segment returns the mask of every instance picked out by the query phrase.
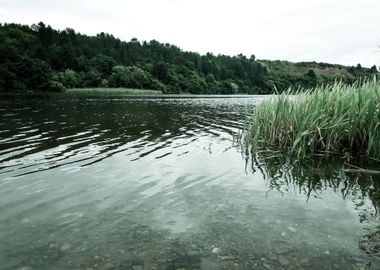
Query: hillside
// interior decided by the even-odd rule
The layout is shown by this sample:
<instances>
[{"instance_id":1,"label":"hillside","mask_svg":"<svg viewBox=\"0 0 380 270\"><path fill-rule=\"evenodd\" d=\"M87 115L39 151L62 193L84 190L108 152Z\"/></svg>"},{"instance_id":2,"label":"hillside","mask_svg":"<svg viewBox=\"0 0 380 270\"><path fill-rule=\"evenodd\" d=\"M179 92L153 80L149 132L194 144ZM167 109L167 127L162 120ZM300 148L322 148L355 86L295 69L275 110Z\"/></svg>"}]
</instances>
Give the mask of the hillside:
<instances>
[{"instance_id":1,"label":"hillside","mask_svg":"<svg viewBox=\"0 0 380 270\"><path fill-rule=\"evenodd\" d=\"M365 78L370 77L378 73L376 66L374 66L371 69L362 67L359 63L356 67L350 66L346 66L334 64L311 62L301 62L295 63L287 61L280 61L258 60L258 62L266 68L268 76L268 80L272 81L275 86L279 89L283 89L289 87L289 85L296 87L300 86L305 87L312 87L319 84L327 84L337 80L343 81L350 84L359 79L357 78Z\"/></svg>"},{"instance_id":2,"label":"hillside","mask_svg":"<svg viewBox=\"0 0 380 270\"><path fill-rule=\"evenodd\" d=\"M207 54L203 55L193 52L184 51L174 45L161 43L154 40L148 42L135 39L126 42L102 32L96 36L89 36L78 33L73 29L55 30L41 22L31 26L12 24L0 24L0 92L47 91L63 91L68 88L125 87L137 89L157 89L165 93L224 94L246 93L251 94L265 94L274 92L274 84L279 92L291 86L312 87L321 83L330 83L338 79L351 83L361 78L369 78L378 73L376 68L350 67L320 63L294 63L283 61L256 60L254 55L247 57L243 55L232 56Z\"/></svg>"}]
</instances>

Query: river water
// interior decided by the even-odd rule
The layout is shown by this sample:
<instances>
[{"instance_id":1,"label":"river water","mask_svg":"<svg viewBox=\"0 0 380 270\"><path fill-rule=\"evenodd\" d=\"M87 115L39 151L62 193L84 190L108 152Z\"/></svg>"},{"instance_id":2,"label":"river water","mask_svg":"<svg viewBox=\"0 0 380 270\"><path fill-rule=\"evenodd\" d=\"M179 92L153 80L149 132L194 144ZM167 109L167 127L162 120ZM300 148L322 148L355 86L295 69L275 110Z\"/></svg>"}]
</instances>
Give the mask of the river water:
<instances>
[{"instance_id":1,"label":"river water","mask_svg":"<svg viewBox=\"0 0 380 270\"><path fill-rule=\"evenodd\" d=\"M264 151L246 156L235 139L244 125L246 113L263 98L256 97L234 98L168 98L54 95L50 96L0 97L0 269L38 270L49 269L134 269L190 269L380 269L380 235L377 209L380 204L380 178L375 175L361 174L345 171L347 163L313 160L301 166L290 163L280 153ZM376 166L367 161L353 162L357 165L369 167Z\"/></svg>"}]
</instances>

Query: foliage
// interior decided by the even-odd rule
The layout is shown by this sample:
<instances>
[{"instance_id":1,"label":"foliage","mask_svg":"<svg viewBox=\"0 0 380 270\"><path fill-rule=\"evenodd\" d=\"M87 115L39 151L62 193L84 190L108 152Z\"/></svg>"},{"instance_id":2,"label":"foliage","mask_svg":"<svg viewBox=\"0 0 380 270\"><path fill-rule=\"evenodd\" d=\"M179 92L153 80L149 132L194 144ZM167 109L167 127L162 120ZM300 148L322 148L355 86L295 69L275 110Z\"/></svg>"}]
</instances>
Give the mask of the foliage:
<instances>
[{"instance_id":1,"label":"foliage","mask_svg":"<svg viewBox=\"0 0 380 270\"><path fill-rule=\"evenodd\" d=\"M275 61L259 60L258 62L266 68L268 73L267 78L269 82L276 86L276 87L279 92L286 91L290 86L294 89L301 88L312 88L322 84L330 84L339 81L344 82L348 84L352 84L360 79L369 79L378 73L376 66L370 68L364 68L359 65L350 67L334 64L311 62L304 62L294 63L287 61Z\"/></svg>"},{"instance_id":2,"label":"foliage","mask_svg":"<svg viewBox=\"0 0 380 270\"><path fill-rule=\"evenodd\" d=\"M114 66L110 75L108 85L112 87L123 87L141 89L148 89L165 90L165 86L156 79L149 73L138 67L134 66Z\"/></svg>"},{"instance_id":3,"label":"foliage","mask_svg":"<svg viewBox=\"0 0 380 270\"><path fill-rule=\"evenodd\" d=\"M67 69L63 72L58 72L56 76L54 76L55 81L59 82L66 88L74 88L80 86L80 78L78 74L74 71L70 69Z\"/></svg>"},{"instance_id":4,"label":"foliage","mask_svg":"<svg viewBox=\"0 0 380 270\"><path fill-rule=\"evenodd\" d=\"M120 88L115 88L107 87L105 88L99 87L95 88L79 88L67 89L66 92L68 94L94 94L117 95L121 95L119 94L126 95L161 95L162 91L146 89L142 89Z\"/></svg>"},{"instance_id":5,"label":"foliage","mask_svg":"<svg viewBox=\"0 0 380 270\"><path fill-rule=\"evenodd\" d=\"M368 77L378 73L375 66L370 69L359 66L353 67L348 67L319 63L293 63L281 61L258 61L254 55L248 58L241 54L236 56L216 55L209 53L202 55L192 52L186 52L173 45L161 43L155 40L141 42L136 39L126 42L120 40L106 33L101 33L94 37L84 35L77 33L72 29L57 31L41 22L31 26L12 24L0 24L0 91L10 92L31 90L38 91L49 91L77 87L113 87L153 88L168 93L175 93L186 92L196 94L233 94L237 93L264 94L273 93L275 84L279 92L291 86L313 87L318 84L332 82L337 78L349 83L361 77Z\"/></svg>"},{"instance_id":6,"label":"foliage","mask_svg":"<svg viewBox=\"0 0 380 270\"><path fill-rule=\"evenodd\" d=\"M49 87L50 91L57 92L61 92L66 91L66 87L61 83L57 81L53 80L51 81L49 81Z\"/></svg>"},{"instance_id":7,"label":"foliage","mask_svg":"<svg viewBox=\"0 0 380 270\"><path fill-rule=\"evenodd\" d=\"M329 154L333 153L348 154L366 154L371 157L380 158L380 83L375 81L348 85L339 82L329 86L323 86L307 91L287 92L262 102L253 113L245 139L247 145L255 148L264 147L279 148L298 158L303 158L307 155L318 153Z\"/></svg>"}]
</instances>

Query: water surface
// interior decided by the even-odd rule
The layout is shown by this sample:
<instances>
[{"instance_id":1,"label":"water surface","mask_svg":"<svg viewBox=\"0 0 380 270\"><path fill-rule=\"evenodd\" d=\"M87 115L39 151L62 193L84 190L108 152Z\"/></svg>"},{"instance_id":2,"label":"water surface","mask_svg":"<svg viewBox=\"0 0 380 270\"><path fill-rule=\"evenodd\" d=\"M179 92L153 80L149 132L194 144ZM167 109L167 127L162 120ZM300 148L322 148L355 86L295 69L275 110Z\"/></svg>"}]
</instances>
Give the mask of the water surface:
<instances>
[{"instance_id":1,"label":"water surface","mask_svg":"<svg viewBox=\"0 0 380 270\"><path fill-rule=\"evenodd\" d=\"M148 98L72 96L58 96L2 98L0 105L0 269L9 269L203 269L380 269L380 260L377 253L380 249L378 233L379 177L375 175L358 174L345 171L346 163L314 160L301 167L290 163L278 153L262 152L246 158L233 138L243 128L246 110L261 101L258 97L236 98ZM360 166L377 166L361 162Z\"/></svg>"}]
</instances>

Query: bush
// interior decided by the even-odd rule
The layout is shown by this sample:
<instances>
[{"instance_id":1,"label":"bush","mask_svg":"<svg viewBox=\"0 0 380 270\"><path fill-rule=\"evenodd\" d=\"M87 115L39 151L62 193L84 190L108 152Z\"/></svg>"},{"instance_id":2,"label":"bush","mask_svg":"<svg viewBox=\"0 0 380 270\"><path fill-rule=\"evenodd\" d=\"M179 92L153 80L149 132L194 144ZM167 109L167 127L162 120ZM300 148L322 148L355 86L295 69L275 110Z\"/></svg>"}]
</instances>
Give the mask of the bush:
<instances>
[{"instance_id":1,"label":"bush","mask_svg":"<svg viewBox=\"0 0 380 270\"><path fill-rule=\"evenodd\" d=\"M138 67L134 66L116 66L112 69L112 73L109 79L109 86L114 87L123 87L141 89L151 89L165 91L165 86L151 75L151 74Z\"/></svg>"},{"instance_id":2,"label":"bush","mask_svg":"<svg viewBox=\"0 0 380 270\"><path fill-rule=\"evenodd\" d=\"M57 81L53 81L55 80L49 82L49 88L48 90L55 92L64 92L66 89L66 87L61 83Z\"/></svg>"}]
</instances>

